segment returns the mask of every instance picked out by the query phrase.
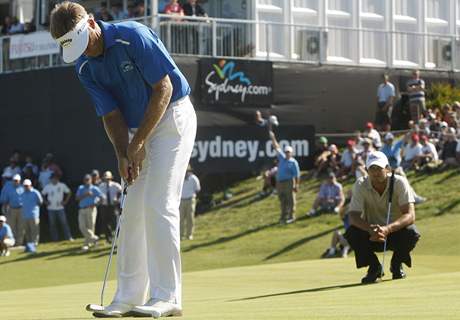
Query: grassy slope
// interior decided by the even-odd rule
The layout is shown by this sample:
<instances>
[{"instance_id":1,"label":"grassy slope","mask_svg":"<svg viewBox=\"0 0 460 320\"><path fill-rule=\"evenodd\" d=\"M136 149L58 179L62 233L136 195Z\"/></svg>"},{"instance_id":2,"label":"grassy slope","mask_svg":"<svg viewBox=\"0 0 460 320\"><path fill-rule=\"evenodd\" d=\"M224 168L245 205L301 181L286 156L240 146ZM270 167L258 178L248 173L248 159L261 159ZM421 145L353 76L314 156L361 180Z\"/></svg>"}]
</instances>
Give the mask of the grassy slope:
<instances>
[{"instance_id":1,"label":"grassy slope","mask_svg":"<svg viewBox=\"0 0 460 320\"><path fill-rule=\"evenodd\" d=\"M299 221L293 225L281 226L277 224L279 214L277 197L271 197L261 200L256 197L260 184L255 178L232 187L235 197L225 203L221 207L197 219L196 237L194 241L183 243L184 271L190 271L301 260L317 258L328 245L331 231L340 224L336 216L323 216L312 219L302 217L311 205L319 185L317 181L304 181L298 199L298 211ZM78 249L80 243L61 243L40 245L40 253L32 258L20 253L14 253L9 257L0 259L0 274L9 276L1 278L0 290L48 286L97 281L102 278L109 248L102 247L89 254L82 255ZM423 237L416 250L416 254L439 256L460 256L460 234L455 230L460 220L460 200L458 189L460 182L460 175L457 169L434 175L409 176L418 193L431 199L427 203L417 207L418 225Z\"/></svg>"}]
</instances>

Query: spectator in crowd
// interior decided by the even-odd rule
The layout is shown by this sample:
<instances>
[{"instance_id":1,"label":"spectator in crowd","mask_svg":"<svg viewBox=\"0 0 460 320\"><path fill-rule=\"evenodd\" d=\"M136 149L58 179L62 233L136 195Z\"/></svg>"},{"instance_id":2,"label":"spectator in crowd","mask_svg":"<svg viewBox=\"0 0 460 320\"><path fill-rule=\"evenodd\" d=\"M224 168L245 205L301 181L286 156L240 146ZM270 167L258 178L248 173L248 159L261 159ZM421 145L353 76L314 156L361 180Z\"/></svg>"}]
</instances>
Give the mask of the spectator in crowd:
<instances>
[{"instance_id":1,"label":"spectator in crowd","mask_svg":"<svg viewBox=\"0 0 460 320\"><path fill-rule=\"evenodd\" d=\"M22 174L22 171L16 158L17 157L12 156L9 160L9 165L3 169L3 174L10 174L8 175L13 176L16 174Z\"/></svg>"},{"instance_id":2,"label":"spectator in crowd","mask_svg":"<svg viewBox=\"0 0 460 320\"><path fill-rule=\"evenodd\" d=\"M207 14L200 4L197 3L197 0L188 0L183 6L183 10L185 15L187 16L191 16L195 17L196 16L201 17L205 17L209 16Z\"/></svg>"},{"instance_id":3,"label":"spectator in crowd","mask_svg":"<svg viewBox=\"0 0 460 320\"><path fill-rule=\"evenodd\" d=\"M331 246L323 253L322 258L331 258L335 257L339 251L342 258L346 258L350 249L348 242L340 230L335 230L333 234L331 242ZM345 205L340 209L339 214L340 219L346 232L350 224L349 223L348 209L351 198L351 189L345 201ZM340 248L336 247L340 244Z\"/></svg>"},{"instance_id":4,"label":"spectator in crowd","mask_svg":"<svg viewBox=\"0 0 460 320\"><path fill-rule=\"evenodd\" d=\"M5 185L2 191L2 202L5 207L5 211L10 225L16 240L17 245L22 245L24 236L24 218L22 210L23 206L23 200L24 188L21 184L21 176L18 174L14 175L12 180L12 184Z\"/></svg>"},{"instance_id":5,"label":"spectator in crowd","mask_svg":"<svg viewBox=\"0 0 460 320\"><path fill-rule=\"evenodd\" d=\"M339 213L345 202L345 198L343 192L343 188L341 184L337 182L335 174L331 171L328 175L327 180L323 182L320 188L319 193L315 200L312 209L306 214L311 217L316 216L322 213Z\"/></svg>"},{"instance_id":6,"label":"spectator in crowd","mask_svg":"<svg viewBox=\"0 0 460 320\"><path fill-rule=\"evenodd\" d=\"M98 11L95 15L95 19L98 20L107 21L105 22L114 20L113 16L110 13L107 6L107 2L103 1L102 3L101 1L101 5Z\"/></svg>"},{"instance_id":7,"label":"spectator in crowd","mask_svg":"<svg viewBox=\"0 0 460 320\"><path fill-rule=\"evenodd\" d=\"M362 159L365 162L367 158L368 155L375 150L373 146L372 140L369 138L364 138L361 143L362 147L362 151L358 154L358 157Z\"/></svg>"},{"instance_id":8,"label":"spectator in crowd","mask_svg":"<svg viewBox=\"0 0 460 320\"><path fill-rule=\"evenodd\" d=\"M4 17L4 20L2 25L1 34L4 35L9 35L10 33L10 29L12 25L12 18L8 15Z\"/></svg>"},{"instance_id":9,"label":"spectator in crowd","mask_svg":"<svg viewBox=\"0 0 460 320\"><path fill-rule=\"evenodd\" d=\"M413 169L417 161L419 156L422 155L422 147L418 140L420 140L418 134L414 133L411 136L410 141L407 142L403 149L403 160L401 164L403 170L408 170Z\"/></svg>"},{"instance_id":10,"label":"spectator in crowd","mask_svg":"<svg viewBox=\"0 0 460 320\"><path fill-rule=\"evenodd\" d=\"M444 142L443 142L441 154L441 158L443 161L443 165L442 163L441 169L444 169L448 167L455 167L459 165L459 163L457 160L457 145L458 143L456 139L455 132L456 132L454 128L449 128L448 133L444 136L446 137Z\"/></svg>"},{"instance_id":11,"label":"spectator in crowd","mask_svg":"<svg viewBox=\"0 0 460 320\"><path fill-rule=\"evenodd\" d=\"M300 169L297 161L293 156L293 149L290 145L285 147L283 152L272 130L269 133L273 146L277 153L278 162L277 181L277 191L280 202L281 212L280 223L285 224L293 223L295 219L296 193L298 192L300 179Z\"/></svg>"},{"instance_id":12,"label":"spectator in crowd","mask_svg":"<svg viewBox=\"0 0 460 320\"><path fill-rule=\"evenodd\" d=\"M99 186L101 184L102 180L101 180L99 171L97 169L93 169L91 173L92 185L97 186Z\"/></svg>"},{"instance_id":13,"label":"spectator in crowd","mask_svg":"<svg viewBox=\"0 0 460 320\"><path fill-rule=\"evenodd\" d=\"M9 30L9 34L15 34L24 33L24 24L20 22L18 18L16 17L15 16L12 20L12 24Z\"/></svg>"},{"instance_id":14,"label":"spectator in crowd","mask_svg":"<svg viewBox=\"0 0 460 320\"><path fill-rule=\"evenodd\" d=\"M422 152L421 155L417 156L415 167L416 170L420 170L424 168L424 166L430 163L435 164L439 161L438 153L435 146L429 140L428 136L424 135L420 135L421 144L422 148L421 149Z\"/></svg>"},{"instance_id":15,"label":"spectator in crowd","mask_svg":"<svg viewBox=\"0 0 460 320\"><path fill-rule=\"evenodd\" d=\"M346 148L342 154L341 157L340 164L340 168L338 176L341 179L345 179L349 176L353 174L353 165L356 158L357 152L355 148L355 142L353 139L349 139L346 144Z\"/></svg>"},{"instance_id":16,"label":"spectator in crowd","mask_svg":"<svg viewBox=\"0 0 460 320\"><path fill-rule=\"evenodd\" d=\"M123 6L121 2L115 2L111 4L111 14L114 20L123 20L129 18L129 16L128 12L123 9Z\"/></svg>"},{"instance_id":17,"label":"spectator in crowd","mask_svg":"<svg viewBox=\"0 0 460 320\"><path fill-rule=\"evenodd\" d=\"M103 175L103 181L99 184L100 192L106 196L101 199L98 209L98 214L102 218L100 219L101 223L102 231L105 235L106 241L111 244L112 239L116 226L116 220L117 210L119 206L119 201L122 190L121 185L113 180L113 175L111 171L106 171Z\"/></svg>"},{"instance_id":18,"label":"spectator in crowd","mask_svg":"<svg viewBox=\"0 0 460 320\"><path fill-rule=\"evenodd\" d=\"M429 127L429 123L427 119L425 118L421 118L419 122L418 134L420 135L424 135L429 136L431 135L431 131Z\"/></svg>"},{"instance_id":19,"label":"spectator in crowd","mask_svg":"<svg viewBox=\"0 0 460 320\"><path fill-rule=\"evenodd\" d=\"M150 12L146 11L145 5L143 0L138 0L140 1L137 1L135 9L136 15L136 17L142 17L146 15L149 15L149 13Z\"/></svg>"},{"instance_id":20,"label":"spectator in crowd","mask_svg":"<svg viewBox=\"0 0 460 320\"><path fill-rule=\"evenodd\" d=\"M25 23L24 28L24 33L31 33L36 31L36 26L35 19L33 19L30 21Z\"/></svg>"},{"instance_id":21,"label":"spectator in crowd","mask_svg":"<svg viewBox=\"0 0 460 320\"><path fill-rule=\"evenodd\" d=\"M197 176L193 172L191 165L189 163L186 173L182 189L180 207L180 232L182 240L192 240L194 231L194 223L196 203L196 197L197 193L201 190L200 182Z\"/></svg>"},{"instance_id":22,"label":"spectator in crowd","mask_svg":"<svg viewBox=\"0 0 460 320\"><path fill-rule=\"evenodd\" d=\"M364 136L371 139L372 141L373 146L377 149L378 149L382 146L381 139L379 132L375 129L374 130L374 126L372 122L367 122L366 125L366 127L364 131Z\"/></svg>"},{"instance_id":23,"label":"spectator in crowd","mask_svg":"<svg viewBox=\"0 0 460 320\"><path fill-rule=\"evenodd\" d=\"M37 176L32 172L33 168L29 166L28 167L24 167L22 177L24 179L28 179L32 181L32 184L33 186L38 188L38 185L39 187Z\"/></svg>"},{"instance_id":24,"label":"spectator in crowd","mask_svg":"<svg viewBox=\"0 0 460 320\"><path fill-rule=\"evenodd\" d=\"M260 194L262 196L266 196L272 194L276 189L276 177L278 169L278 165L277 160L276 158L271 166L271 167L264 171L262 173L263 184L262 191Z\"/></svg>"},{"instance_id":25,"label":"spectator in crowd","mask_svg":"<svg viewBox=\"0 0 460 320\"><path fill-rule=\"evenodd\" d=\"M377 107L375 119L375 124L379 130L383 130L387 126L391 124L391 113L394 101L396 94L394 85L389 81L389 77L386 73L383 76L383 83L380 84L377 91Z\"/></svg>"},{"instance_id":26,"label":"spectator in crowd","mask_svg":"<svg viewBox=\"0 0 460 320\"><path fill-rule=\"evenodd\" d=\"M33 163L33 158L29 155L28 154L25 158L25 164L22 170L24 174L27 168L31 168L33 175L38 176L39 171L38 170L38 166Z\"/></svg>"},{"instance_id":27,"label":"spectator in crowd","mask_svg":"<svg viewBox=\"0 0 460 320\"><path fill-rule=\"evenodd\" d=\"M6 216L0 215L0 256L9 256L10 254L9 248L13 247L15 245L15 241L13 233L10 226L6 223L8 218L4 217Z\"/></svg>"},{"instance_id":28,"label":"spectator in crowd","mask_svg":"<svg viewBox=\"0 0 460 320\"><path fill-rule=\"evenodd\" d=\"M62 171L60 167L55 163L54 159L54 155L51 153L47 153L44 158L42 162L41 170L40 170L38 179L39 181L39 186L42 190L50 181L50 178L53 173L57 174L60 177L62 177Z\"/></svg>"},{"instance_id":29,"label":"spectator in crowd","mask_svg":"<svg viewBox=\"0 0 460 320\"><path fill-rule=\"evenodd\" d=\"M425 84L424 80L420 78L420 74L419 70L414 70L412 74L412 78L408 81L406 85L409 98L409 105L410 109L411 119L417 124L422 114L426 114L425 99Z\"/></svg>"},{"instance_id":30,"label":"spectator in crowd","mask_svg":"<svg viewBox=\"0 0 460 320\"><path fill-rule=\"evenodd\" d=\"M255 115L255 122L258 126L263 127L267 126L268 121L264 118L263 119L262 113L258 110L256 110Z\"/></svg>"},{"instance_id":31,"label":"spectator in crowd","mask_svg":"<svg viewBox=\"0 0 460 320\"><path fill-rule=\"evenodd\" d=\"M319 162L317 169L314 175L315 179L316 178L323 173L330 171L334 172L334 173L339 171L341 158L339 151L336 145L332 144L328 147L328 151L323 153L324 158Z\"/></svg>"},{"instance_id":32,"label":"spectator in crowd","mask_svg":"<svg viewBox=\"0 0 460 320\"><path fill-rule=\"evenodd\" d=\"M128 3L127 9L128 13L128 18L135 18L137 15L136 8L135 4L131 1L129 2Z\"/></svg>"},{"instance_id":33,"label":"spectator in crowd","mask_svg":"<svg viewBox=\"0 0 460 320\"><path fill-rule=\"evenodd\" d=\"M401 164L401 152L404 139L401 139L396 142L394 142L394 135L390 132L384 136L384 145L381 149L380 151L384 153L387 157L389 162L390 167L393 169L397 169Z\"/></svg>"},{"instance_id":34,"label":"spectator in crowd","mask_svg":"<svg viewBox=\"0 0 460 320\"><path fill-rule=\"evenodd\" d=\"M78 203L79 213L78 218L79 228L85 239L84 245L82 248L83 251L88 251L90 247L95 246L99 238L95 234L95 226L97 213L96 206L101 198L105 197L97 186L92 185L92 175L86 174L83 179L83 184L78 187L76 194L76 199Z\"/></svg>"},{"instance_id":35,"label":"spectator in crowd","mask_svg":"<svg viewBox=\"0 0 460 320\"><path fill-rule=\"evenodd\" d=\"M33 188L31 180L25 179L23 183L24 188L24 192L22 196L22 200L23 204L22 209L22 214L24 219L25 235L25 241L27 244L32 243L37 247L39 240L39 234L40 212L40 206L42 205L43 201L41 194L37 190Z\"/></svg>"},{"instance_id":36,"label":"spectator in crowd","mask_svg":"<svg viewBox=\"0 0 460 320\"><path fill-rule=\"evenodd\" d=\"M165 7L165 12L163 13L167 14L179 16L184 16L184 11L179 2L177 1L179 0L170 0L169 5L168 3Z\"/></svg>"},{"instance_id":37,"label":"spectator in crowd","mask_svg":"<svg viewBox=\"0 0 460 320\"><path fill-rule=\"evenodd\" d=\"M13 183L11 173L6 173L8 174L2 174L1 186L2 186L0 193L0 203L1 207L0 214L6 214L7 212L7 205L5 204L6 198L8 191L8 189L13 187Z\"/></svg>"},{"instance_id":38,"label":"spectator in crowd","mask_svg":"<svg viewBox=\"0 0 460 320\"><path fill-rule=\"evenodd\" d=\"M64 239L72 242L72 238L66 216L65 207L69 201L72 193L68 186L60 181L60 177L56 174L53 173L50 182L42 191L42 193L45 198L45 204L47 205L49 224L50 234L52 241L58 241L59 238L57 228L57 220L62 228Z\"/></svg>"},{"instance_id":39,"label":"spectator in crowd","mask_svg":"<svg viewBox=\"0 0 460 320\"><path fill-rule=\"evenodd\" d=\"M453 104L453 110L455 113L455 118L458 126L460 119L460 102L456 101ZM459 128L457 125L457 129Z\"/></svg>"}]
</instances>

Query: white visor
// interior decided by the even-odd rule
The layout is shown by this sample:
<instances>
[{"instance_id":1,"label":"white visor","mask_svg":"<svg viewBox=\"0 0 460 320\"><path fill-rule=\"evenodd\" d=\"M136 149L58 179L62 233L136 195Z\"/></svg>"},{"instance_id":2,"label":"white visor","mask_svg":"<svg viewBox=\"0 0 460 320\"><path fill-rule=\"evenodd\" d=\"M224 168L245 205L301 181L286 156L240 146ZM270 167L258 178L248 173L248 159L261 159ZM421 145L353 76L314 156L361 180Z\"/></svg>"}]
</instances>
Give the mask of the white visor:
<instances>
[{"instance_id":1,"label":"white visor","mask_svg":"<svg viewBox=\"0 0 460 320\"><path fill-rule=\"evenodd\" d=\"M79 58L83 54L87 47L89 40L88 19L88 15L86 15L76 24L75 28L65 34L56 40L63 50L63 58L64 62L69 63L73 62Z\"/></svg>"}]
</instances>

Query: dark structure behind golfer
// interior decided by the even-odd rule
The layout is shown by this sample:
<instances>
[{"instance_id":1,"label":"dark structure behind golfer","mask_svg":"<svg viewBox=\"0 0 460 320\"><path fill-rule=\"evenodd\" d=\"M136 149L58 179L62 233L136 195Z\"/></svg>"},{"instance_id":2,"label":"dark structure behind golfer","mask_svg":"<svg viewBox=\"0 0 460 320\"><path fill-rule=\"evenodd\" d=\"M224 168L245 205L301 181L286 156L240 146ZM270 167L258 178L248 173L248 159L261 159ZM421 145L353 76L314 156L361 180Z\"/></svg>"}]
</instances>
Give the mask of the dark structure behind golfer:
<instances>
[{"instance_id":1,"label":"dark structure behind golfer","mask_svg":"<svg viewBox=\"0 0 460 320\"><path fill-rule=\"evenodd\" d=\"M389 224L385 225L389 199L390 171L387 157L381 152L376 151L370 154L367 159L366 166L369 176L358 179L353 188L353 193L349 213L351 225L346 232L345 236L355 253L356 264L358 268L369 266L367 275L362 279L362 283L373 283L380 277L383 271L375 252L383 251L385 239L387 240L387 248L393 251L391 262L392 279L401 279L405 277L402 267L402 262L411 267L411 260L410 253L414 248L420 236L414 224L415 220L414 197L412 190L407 180L403 176L394 175L394 189L391 206Z\"/></svg>"}]
</instances>

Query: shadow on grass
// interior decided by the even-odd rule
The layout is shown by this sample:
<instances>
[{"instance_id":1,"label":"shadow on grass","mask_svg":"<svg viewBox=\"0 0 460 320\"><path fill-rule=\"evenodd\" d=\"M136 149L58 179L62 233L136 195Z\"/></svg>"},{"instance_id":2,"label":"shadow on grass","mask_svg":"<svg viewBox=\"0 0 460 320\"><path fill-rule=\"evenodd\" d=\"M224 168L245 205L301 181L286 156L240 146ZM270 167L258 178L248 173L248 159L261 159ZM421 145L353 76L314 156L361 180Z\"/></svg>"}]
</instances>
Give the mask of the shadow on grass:
<instances>
[{"instance_id":1,"label":"shadow on grass","mask_svg":"<svg viewBox=\"0 0 460 320\"><path fill-rule=\"evenodd\" d=\"M272 259L292 250L309 242L310 241L317 239L326 235L336 230L342 226L340 225L334 227L321 232L316 234L305 237L296 241L292 243L280 250L264 258L264 262L265 261Z\"/></svg>"},{"instance_id":2,"label":"shadow on grass","mask_svg":"<svg viewBox=\"0 0 460 320\"><path fill-rule=\"evenodd\" d=\"M460 170L458 169L452 170L447 176L443 177L434 183L437 184L442 184L446 182L448 180L456 176L460 175Z\"/></svg>"},{"instance_id":3,"label":"shadow on grass","mask_svg":"<svg viewBox=\"0 0 460 320\"><path fill-rule=\"evenodd\" d=\"M267 224L238 233L234 235L219 238L215 240L209 242L193 245L183 250L184 254L186 252L194 251L192 250L208 247L219 244L234 240L244 236L258 232L268 228L273 227L279 225L278 223L269 223L271 224Z\"/></svg>"},{"instance_id":4,"label":"shadow on grass","mask_svg":"<svg viewBox=\"0 0 460 320\"><path fill-rule=\"evenodd\" d=\"M460 198L451 202L447 205L439 210L439 212L435 214L435 216L439 216L444 215L444 214L449 212L460 204Z\"/></svg>"},{"instance_id":5,"label":"shadow on grass","mask_svg":"<svg viewBox=\"0 0 460 320\"><path fill-rule=\"evenodd\" d=\"M274 297L290 295L306 293L309 293L325 291L340 289L344 289L354 287L362 286L366 286L365 284L357 283L350 283L352 284L347 284L330 286L320 287L301 290L292 291L263 295L249 297L238 299L230 300L226 302L234 302L251 300L267 298ZM389 279L385 279L387 280L383 280L380 282L392 281Z\"/></svg>"}]
</instances>

